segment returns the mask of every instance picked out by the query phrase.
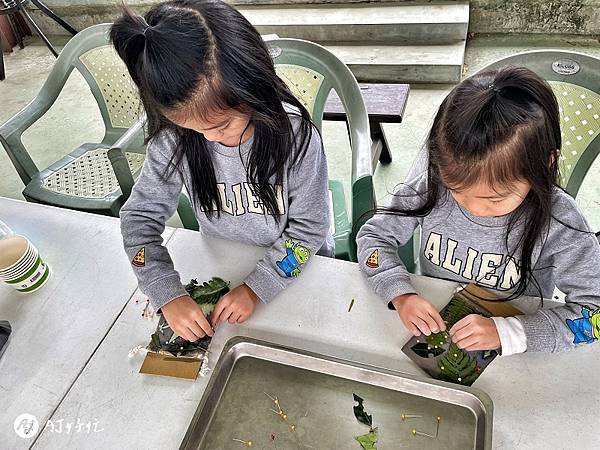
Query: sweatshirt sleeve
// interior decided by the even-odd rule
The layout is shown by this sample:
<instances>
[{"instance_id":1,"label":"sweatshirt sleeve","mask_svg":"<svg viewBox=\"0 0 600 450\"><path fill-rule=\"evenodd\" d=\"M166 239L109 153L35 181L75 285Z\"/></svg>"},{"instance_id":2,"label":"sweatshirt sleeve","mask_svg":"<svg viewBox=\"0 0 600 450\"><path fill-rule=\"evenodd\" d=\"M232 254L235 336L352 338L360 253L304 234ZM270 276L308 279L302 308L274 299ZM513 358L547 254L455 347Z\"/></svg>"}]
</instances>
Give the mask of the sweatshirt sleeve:
<instances>
[{"instance_id":1,"label":"sweatshirt sleeve","mask_svg":"<svg viewBox=\"0 0 600 450\"><path fill-rule=\"evenodd\" d=\"M394 214L378 213L365 223L357 235L358 255L359 267L376 293L387 303L400 295L417 292L410 283L409 274L398 253L399 248L410 240L419 222L419 217L401 216ZM389 208L412 209L420 205L424 200L423 194L426 190L426 176L421 176L403 184L393 197Z\"/></svg>"},{"instance_id":2,"label":"sweatshirt sleeve","mask_svg":"<svg viewBox=\"0 0 600 450\"><path fill-rule=\"evenodd\" d=\"M173 215L176 210L183 183L179 172L175 169L167 179L165 170L169 169L170 159L162 152L175 145L171 138L166 136L157 138L149 143L142 171L133 189L130 197L121 210L121 229L125 250L130 261L142 292L149 297L151 305L157 310L173 299L187 294L180 280L167 249L163 244L162 234L167 220Z\"/></svg>"},{"instance_id":3,"label":"sweatshirt sleeve","mask_svg":"<svg viewBox=\"0 0 600 450\"><path fill-rule=\"evenodd\" d=\"M327 238L330 226L330 217L327 163L319 133L313 128L312 135L303 158L288 169L287 193L288 197L288 223L281 236L271 247L244 281L257 295L263 302L267 303L292 282L294 278L298 277L311 256L321 249Z\"/></svg>"},{"instance_id":4,"label":"sweatshirt sleeve","mask_svg":"<svg viewBox=\"0 0 600 450\"><path fill-rule=\"evenodd\" d=\"M560 217L562 222L570 227L553 220L553 224L541 254L546 253L547 257L541 257L538 265L542 270L551 267L556 286L566 295L565 305L548 309L541 309L534 314L517 316L523 325L527 341L527 352L552 352L572 349L579 344L590 344L600 339L600 246L597 238L590 230L589 226L579 211L574 201L568 198L569 206L554 212L555 217Z\"/></svg>"}]
</instances>

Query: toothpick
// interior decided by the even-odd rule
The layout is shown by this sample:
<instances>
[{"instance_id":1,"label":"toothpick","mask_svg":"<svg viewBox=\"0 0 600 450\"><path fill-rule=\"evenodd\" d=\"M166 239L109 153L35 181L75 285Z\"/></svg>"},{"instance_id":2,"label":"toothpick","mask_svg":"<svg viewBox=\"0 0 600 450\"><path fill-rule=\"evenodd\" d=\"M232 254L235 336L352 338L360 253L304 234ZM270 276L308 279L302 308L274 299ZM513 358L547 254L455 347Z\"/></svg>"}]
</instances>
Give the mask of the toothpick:
<instances>
[{"instance_id":1,"label":"toothpick","mask_svg":"<svg viewBox=\"0 0 600 450\"><path fill-rule=\"evenodd\" d=\"M439 433L439 426L441 419L440 415L439 417L438 415L437 420L436 433L435 437L437 438Z\"/></svg>"},{"instance_id":2,"label":"toothpick","mask_svg":"<svg viewBox=\"0 0 600 450\"><path fill-rule=\"evenodd\" d=\"M233 438L233 441L242 443L248 447L251 447L253 445L251 440L247 441L241 439Z\"/></svg>"},{"instance_id":3,"label":"toothpick","mask_svg":"<svg viewBox=\"0 0 600 450\"><path fill-rule=\"evenodd\" d=\"M350 312L354 304L355 300L354 298L353 298L350 303L348 310L348 312Z\"/></svg>"},{"instance_id":4,"label":"toothpick","mask_svg":"<svg viewBox=\"0 0 600 450\"><path fill-rule=\"evenodd\" d=\"M268 394L269 393L263 392L266 396L270 398L273 402L275 402L275 398Z\"/></svg>"}]
</instances>

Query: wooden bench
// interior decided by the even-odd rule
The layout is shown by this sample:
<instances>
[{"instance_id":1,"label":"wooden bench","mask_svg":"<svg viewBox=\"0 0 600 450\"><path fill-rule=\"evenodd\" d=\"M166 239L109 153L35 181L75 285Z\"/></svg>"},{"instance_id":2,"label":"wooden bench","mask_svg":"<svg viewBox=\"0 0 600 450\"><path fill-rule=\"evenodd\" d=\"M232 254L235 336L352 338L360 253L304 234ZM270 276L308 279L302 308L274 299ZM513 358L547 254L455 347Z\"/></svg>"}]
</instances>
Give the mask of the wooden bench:
<instances>
[{"instance_id":1,"label":"wooden bench","mask_svg":"<svg viewBox=\"0 0 600 450\"><path fill-rule=\"evenodd\" d=\"M379 160L383 165L392 162L392 157L382 124L387 123L401 123L405 110L410 88L409 84L381 84L361 83L360 87L365 103L369 118L372 143L373 167L375 168ZM326 103L323 118L324 120L339 121L346 121L346 115L342 104L336 92L332 90Z\"/></svg>"}]
</instances>

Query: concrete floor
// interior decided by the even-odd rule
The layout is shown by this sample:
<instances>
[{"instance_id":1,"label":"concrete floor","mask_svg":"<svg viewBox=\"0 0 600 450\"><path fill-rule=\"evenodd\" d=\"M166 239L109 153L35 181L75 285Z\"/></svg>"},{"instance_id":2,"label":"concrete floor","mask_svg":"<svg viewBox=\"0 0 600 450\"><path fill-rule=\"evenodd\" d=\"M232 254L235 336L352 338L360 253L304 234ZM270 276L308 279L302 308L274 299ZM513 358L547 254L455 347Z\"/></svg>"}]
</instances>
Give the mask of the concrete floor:
<instances>
[{"instance_id":1,"label":"concrete floor","mask_svg":"<svg viewBox=\"0 0 600 450\"><path fill-rule=\"evenodd\" d=\"M73 73L55 104L24 136L25 145L40 168L44 168L83 142L94 142L101 138L103 130L101 119L94 100L83 79L78 73ZM376 195L380 204L386 204L394 187L402 180L423 143L439 104L451 89L453 85L413 85L409 98L404 123L384 126L393 155L393 162L386 166L378 165L375 174ZM11 54L5 55L7 78L0 83L0 123L4 122L28 103L39 90L51 69L54 59L45 47L37 40L29 40L24 50L17 49ZM600 57L600 42L586 38L563 38L540 36L535 38L479 36L469 41L465 63L465 74L471 74L493 61L516 52L537 48L559 48L588 53ZM349 148L345 125L341 123L328 122L324 124L323 134L329 162L331 178L347 180L350 173ZM600 175L600 161L596 161L578 197L578 201L595 230L600 230L600 184L594 182ZM23 186L5 152L0 152L0 197L21 198ZM56 45L64 44L64 38L54 38ZM179 221L175 220L171 224L177 225Z\"/></svg>"}]
</instances>

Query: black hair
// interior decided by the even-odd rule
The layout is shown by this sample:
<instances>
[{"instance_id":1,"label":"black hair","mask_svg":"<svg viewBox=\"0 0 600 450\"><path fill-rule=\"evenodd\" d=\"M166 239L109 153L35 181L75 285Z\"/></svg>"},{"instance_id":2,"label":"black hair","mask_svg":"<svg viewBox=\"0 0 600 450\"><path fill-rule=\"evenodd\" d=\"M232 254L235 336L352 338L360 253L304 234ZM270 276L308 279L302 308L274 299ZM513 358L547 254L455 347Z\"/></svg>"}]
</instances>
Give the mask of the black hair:
<instances>
[{"instance_id":1,"label":"black hair","mask_svg":"<svg viewBox=\"0 0 600 450\"><path fill-rule=\"evenodd\" d=\"M275 186L282 184L286 163L294 164L304 156L314 129L309 113L277 75L267 47L256 29L237 11L226 3L216 0L170 0L156 5L143 17L135 14L125 8L122 16L116 20L110 31L111 40L137 86L148 120L147 142L166 131L175 136L177 144L172 161L172 167L180 169L184 156L190 169L193 189L192 199L211 218L214 211L219 215L222 207L211 155L203 134L178 126L166 117L166 113L206 118L216 111L232 109L249 114L254 130L253 139L246 164L246 169L249 185L270 215L279 221L279 210ZM288 114L300 115L300 125L296 131L292 126ZM285 112L284 103L291 105L295 112ZM238 148L241 156L241 136Z\"/></svg>"},{"instance_id":2,"label":"black hair","mask_svg":"<svg viewBox=\"0 0 600 450\"><path fill-rule=\"evenodd\" d=\"M520 252L520 278L513 291L505 300L514 299L528 292L528 286L534 287L542 298L541 288L534 275L533 250L545 236L553 219L573 228L552 216L553 192L558 185L559 175L558 163L561 135L558 103L549 84L529 69L517 67L507 67L497 70L480 73L468 78L455 87L443 101L436 115L426 142L428 157L425 192L414 194L420 197L413 209L383 208L378 213L425 217L438 203L446 201L449 194L447 188L460 189L482 181L492 188L505 187L510 190L518 180L530 184L530 190L521 204L508 218L504 244L510 257ZM513 248L509 248L509 238L521 225L523 231L516 239Z\"/></svg>"}]
</instances>

